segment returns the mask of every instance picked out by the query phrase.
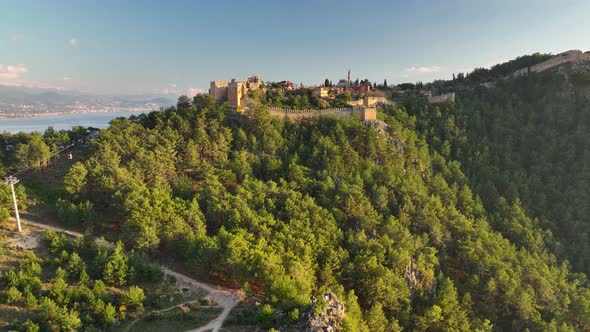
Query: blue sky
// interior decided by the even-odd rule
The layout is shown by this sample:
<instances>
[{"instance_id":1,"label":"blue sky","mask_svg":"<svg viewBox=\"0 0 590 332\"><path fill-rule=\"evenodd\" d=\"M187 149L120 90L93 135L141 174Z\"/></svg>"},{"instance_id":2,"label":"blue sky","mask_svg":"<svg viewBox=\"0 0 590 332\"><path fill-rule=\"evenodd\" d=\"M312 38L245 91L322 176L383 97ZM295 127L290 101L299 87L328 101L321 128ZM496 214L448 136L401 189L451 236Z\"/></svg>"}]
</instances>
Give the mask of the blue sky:
<instances>
[{"instance_id":1,"label":"blue sky","mask_svg":"<svg viewBox=\"0 0 590 332\"><path fill-rule=\"evenodd\" d=\"M178 94L208 89L208 81L244 78L255 72L272 81L287 80L308 85L321 83L327 77L334 81L345 77L347 69L351 69L353 78L382 82L385 77L391 83L425 81L450 78L455 73L493 64L537 51L555 53L571 49L590 50L590 1L586 0L418 0L410 1L382 0L366 1L328 0L269 1L265 0L217 1L108 1L53 1L0 0L0 84L66 88L99 93L163 93Z\"/></svg>"}]
</instances>

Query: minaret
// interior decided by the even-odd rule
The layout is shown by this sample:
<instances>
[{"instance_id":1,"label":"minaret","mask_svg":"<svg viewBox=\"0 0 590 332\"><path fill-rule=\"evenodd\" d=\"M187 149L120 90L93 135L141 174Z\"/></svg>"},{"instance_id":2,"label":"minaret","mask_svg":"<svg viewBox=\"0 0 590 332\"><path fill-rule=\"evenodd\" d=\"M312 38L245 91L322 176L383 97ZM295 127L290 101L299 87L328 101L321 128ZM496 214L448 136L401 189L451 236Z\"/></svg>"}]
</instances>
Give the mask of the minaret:
<instances>
[{"instance_id":1,"label":"minaret","mask_svg":"<svg viewBox=\"0 0 590 332\"><path fill-rule=\"evenodd\" d=\"M351 82L351 76L350 69L348 69L348 72L347 81L349 85Z\"/></svg>"}]
</instances>

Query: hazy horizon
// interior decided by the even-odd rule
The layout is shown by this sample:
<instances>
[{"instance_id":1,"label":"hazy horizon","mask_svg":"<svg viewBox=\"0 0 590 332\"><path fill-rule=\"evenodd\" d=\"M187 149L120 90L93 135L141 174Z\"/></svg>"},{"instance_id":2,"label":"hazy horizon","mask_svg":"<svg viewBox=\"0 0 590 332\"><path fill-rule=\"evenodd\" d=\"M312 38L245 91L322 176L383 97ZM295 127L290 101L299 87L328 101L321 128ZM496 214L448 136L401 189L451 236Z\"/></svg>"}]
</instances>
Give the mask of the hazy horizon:
<instances>
[{"instance_id":1,"label":"hazy horizon","mask_svg":"<svg viewBox=\"0 0 590 332\"><path fill-rule=\"evenodd\" d=\"M265 81L289 80L307 85L320 84L326 77L334 81L346 77L346 71L351 68L352 78L391 83L426 81L451 78L453 73L467 72L476 67L485 67L533 52L557 53L571 49L588 50L590 42L584 32L590 31L590 25L583 14L590 11L590 3L583 1L496 1L490 3L456 0L447 2L419 1L408 3L397 1L371 1L366 3L341 1L279 3L270 1L197 3L191 1L124 3L116 1L84 2L54 1L50 2L8 1L4 3L6 16L0 23L0 84L5 85L63 89L99 94L192 94L206 91L209 80L226 80L260 74Z\"/></svg>"}]
</instances>

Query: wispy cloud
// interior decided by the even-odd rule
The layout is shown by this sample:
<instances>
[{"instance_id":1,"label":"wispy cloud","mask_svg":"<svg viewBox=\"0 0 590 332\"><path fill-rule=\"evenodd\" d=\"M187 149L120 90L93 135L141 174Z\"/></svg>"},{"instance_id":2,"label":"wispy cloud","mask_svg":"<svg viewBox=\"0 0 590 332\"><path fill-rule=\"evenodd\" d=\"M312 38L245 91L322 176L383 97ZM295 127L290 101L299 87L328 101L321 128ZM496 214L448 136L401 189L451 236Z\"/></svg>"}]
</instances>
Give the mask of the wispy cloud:
<instances>
[{"instance_id":1,"label":"wispy cloud","mask_svg":"<svg viewBox=\"0 0 590 332\"><path fill-rule=\"evenodd\" d=\"M0 63L0 79L14 79L18 78L21 74L28 72L28 68L24 64L10 65L1 65Z\"/></svg>"},{"instance_id":2,"label":"wispy cloud","mask_svg":"<svg viewBox=\"0 0 590 332\"><path fill-rule=\"evenodd\" d=\"M192 97L200 93L204 93L204 90L203 90L199 88L195 88L191 87L186 90L186 95L190 97Z\"/></svg>"},{"instance_id":3,"label":"wispy cloud","mask_svg":"<svg viewBox=\"0 0 590 332\"><path fill-rule=\"evenodd\" d=\"M184 89L180 87L176 86L178 85L174 83L168 83L166 87L152 89L151 92L154 93L169 95L174 95L178 96L183 94L192 97L200 93L204 93L204 90L199 88L191 87Z\"/></svg>"},{"instance_id":4,"label":"wispy cloud","mask_svg":"<svg viewBox=\"0 0 590 332\"><path fill-rule=\"evenodd\" d=\"M0 81L0 86L4 86L21 87L26 88L47 89L60 90L64 90L64 88L50 83L41 82L29 81Z\"/></svg>"},{"instance_id":5,"label":"wispy cloud","mask_svg":"<svg viewBox=\"0 0 590 332\"><path fill-rule=\"evenodd\" d=\"M419 67L411 66L413 67L406 68L404 71L408 73L436 73L441 71L441 67L439 66L423 66Z\"/></svg>"},{"instance_id":6,"label":"wispy cloud","mask_svg":"<svg viewBox=\"0 0 590 332\"><path fill-rule=\"evenodd\" d=\"M72 77L68 76L64 76L63 79L65 81L69 81L73 79Z\"/></svg>"},{"instance_id":7,"label":"wispy cloud","mask_svg":"<svg viewBox=\"0 0 590 332\"><path fill-rule=\"evenodd\" d=\"M78 44L78 39L73 37L68 40L68 44L71 46L77 46Z\"/></svg>"}]
</instances>

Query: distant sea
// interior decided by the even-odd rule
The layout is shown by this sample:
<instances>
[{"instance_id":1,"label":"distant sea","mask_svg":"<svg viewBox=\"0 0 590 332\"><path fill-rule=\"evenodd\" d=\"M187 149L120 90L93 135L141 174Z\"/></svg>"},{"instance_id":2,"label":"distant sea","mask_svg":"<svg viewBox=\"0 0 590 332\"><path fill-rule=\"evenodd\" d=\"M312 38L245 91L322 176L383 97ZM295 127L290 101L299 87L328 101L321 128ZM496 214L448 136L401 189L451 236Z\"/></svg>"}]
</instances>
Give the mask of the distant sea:
<instances>
[{"instance_id":1,"label":"distant sea","mask_svg":"<svg viewBox=\"0 0 590 332\"><path fill-rule=\"evenodd\" d=\"M13 133L24 132L28 133L37 131L43 133L50 125L56 130L68 130L75 126L102 128L107 128L110 121L118 117L128 117L132 115L138 115L146 112L142 111L129 111L127 112L109 112L68 114L48 116L44 116L25 118L0 119L0 132L6 132Z\"/></svg>"}]
</instances>

